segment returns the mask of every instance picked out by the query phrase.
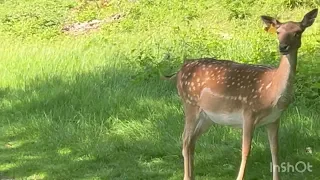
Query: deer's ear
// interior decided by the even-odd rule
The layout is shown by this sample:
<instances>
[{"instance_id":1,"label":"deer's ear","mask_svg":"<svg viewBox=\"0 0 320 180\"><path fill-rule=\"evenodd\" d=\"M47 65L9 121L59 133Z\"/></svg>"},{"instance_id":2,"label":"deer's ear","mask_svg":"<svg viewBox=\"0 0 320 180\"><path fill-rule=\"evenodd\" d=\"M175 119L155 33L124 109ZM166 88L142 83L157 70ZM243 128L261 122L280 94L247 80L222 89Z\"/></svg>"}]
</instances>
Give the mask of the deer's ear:
<instances>
[{"instance_id":1,"label":"deer's ear","mask_svg":"<svg viewBox=\"0 0 320 180\"><path fill-rule=\"evenodd\" d=\"M268 32L275 33L277 28L282 24L276 19L272 17L268 16L261 16L261 20L264 22L265 26L264 30Z\"/></svg>"},{"instance_id":2,"label":"deer's ear","mask_svg":"<svg viewBox=\"0 0 320 180\"><path fill-rule=\"evenodd\" d=\"M314 23L315 19L316 18L318 13L318 9L313 9L313 10L309 12L306 14L301 22L301 26L304 28L306 28L310 26Z\"/></svg>"}]
</instances>

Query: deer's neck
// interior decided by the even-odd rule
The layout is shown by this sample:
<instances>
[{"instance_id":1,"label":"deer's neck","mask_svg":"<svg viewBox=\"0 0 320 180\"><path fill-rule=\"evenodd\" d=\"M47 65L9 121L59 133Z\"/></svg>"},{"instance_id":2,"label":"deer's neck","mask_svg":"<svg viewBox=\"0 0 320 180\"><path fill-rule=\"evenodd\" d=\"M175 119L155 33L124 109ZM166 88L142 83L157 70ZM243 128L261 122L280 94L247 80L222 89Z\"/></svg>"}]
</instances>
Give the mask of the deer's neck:
<instances>
[{"instance_id":1,"label":"deer's neck","mask_svg":"<svg viewBox=\"0 0 320 180\"><path fill-rule=\"evenodd\" d=\"M281 57L281 61L279 66L278 71L284 69L288 69L291 74L292 72L292 75L295 75L297 62L297 51L294 51L292 52L287 55L282 55Z\"/></svg>"},{"instance_id":2,"label":"deer's neck","mask_svg":"<svg viewBox=\"0 0 320 180\"><path fill-rule=\"evenodd\" d=\"M289 80L293 80L294 77L296 72L297 58L297 51L293 51L286 55L282 55L281 58L280 64L275 74L277 76L274 78L279 78L280 81L281 79L285 81ZM282 79L283 76L286 79Z\"/></svg>"},{"instance_id":3,"label":"deer's neck","mask_svg":"<svg viewBox=\"0 0 320 180\"><path fill-rule=\"evenodd\" d=\"M280 98L282 96L290 95L292 92L292 86L294 79L296 71L297 59L297 50L286 55L282 55L280 63L278 68L275 72L273 79L273 83L275 84L273 91L276 99Z\"/></svg>"}]
</instances>

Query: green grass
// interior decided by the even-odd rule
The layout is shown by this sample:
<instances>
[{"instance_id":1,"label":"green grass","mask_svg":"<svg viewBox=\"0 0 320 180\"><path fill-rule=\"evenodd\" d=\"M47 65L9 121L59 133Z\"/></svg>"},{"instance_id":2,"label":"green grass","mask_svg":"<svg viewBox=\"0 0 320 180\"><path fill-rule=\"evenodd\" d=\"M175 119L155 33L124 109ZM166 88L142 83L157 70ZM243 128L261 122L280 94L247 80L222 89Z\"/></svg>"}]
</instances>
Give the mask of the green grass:
<instances>
[{"instance_id":1,"label":"green grass","mask_svg":"<svg viewBox=\"0 0 320 180\"><path fill-rule=\"evenodd\" d=\"M157 72L169 73L177 70L184 58L193 58L209 56L249 63L278 64L277 43L274 36L263 32L259 16L263 14L277 16L282 20L301 20L304 14L316 6L316 1L282 1L278 3L266 0L250 1L186 1L112 1L109 7L100 10L93 4L75 12L71 9L78 4L74 1L46 1L42 0L20 1L0 0L0 30L1 34L0 63L0 178L33 179L183 179L183 159L181 153L181 135L183 128L183 111L173 83L160 80ZM294 164L299 161L309 162L312 166L312 172L298 173L299 172L281 173L282 179L298 180L302 179L315 180L320 178L320 99L319 95L320 69L320 18L304 33L302 46L299 53L298 71L296 83L296 100L282 117L280 133L280 162L288 162ZM197 143L195 162L196 179L235 180L240 163L241 148L241 131L223 126L214 126ZM255 133L246 179L271 179L270 164L271 158L265 128L259 128ZM109 16L115 13L125 13L124 18L117 22L105 25L99 33L73 37L63 35L59 31L63 24L80 20L87 20ZM312 154L306 152L307 146L312 148ZM37 11L31 10L36 5Z\"/></svg>"}]
</instances>

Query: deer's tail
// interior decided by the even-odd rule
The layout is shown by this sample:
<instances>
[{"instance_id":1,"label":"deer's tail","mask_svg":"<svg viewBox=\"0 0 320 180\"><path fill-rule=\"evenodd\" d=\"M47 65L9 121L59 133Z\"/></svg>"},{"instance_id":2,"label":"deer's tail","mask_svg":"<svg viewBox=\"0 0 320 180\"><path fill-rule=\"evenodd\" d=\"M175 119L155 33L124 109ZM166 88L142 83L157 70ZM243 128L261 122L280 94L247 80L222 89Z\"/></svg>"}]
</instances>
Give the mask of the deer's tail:
<instances>
[{"instance_id":1,"label":"deer's tail","mask_svg":"<svg viewBox=\"0 0 320 180\"><path fill-rule=\"evenodd\" d=\"M170 75L163 75L159 70L160 76L160 78L163 80L172 80L176 79L177 73L177 72L174 73Z\"/></svg>"}]
</instances>

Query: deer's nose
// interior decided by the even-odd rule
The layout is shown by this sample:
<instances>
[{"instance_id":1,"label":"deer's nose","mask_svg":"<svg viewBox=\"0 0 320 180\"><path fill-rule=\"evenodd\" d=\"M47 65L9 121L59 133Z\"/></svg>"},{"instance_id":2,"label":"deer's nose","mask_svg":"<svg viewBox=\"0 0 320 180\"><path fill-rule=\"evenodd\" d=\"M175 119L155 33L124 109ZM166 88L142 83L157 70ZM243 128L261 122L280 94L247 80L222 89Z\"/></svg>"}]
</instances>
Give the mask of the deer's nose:
<instances>
[{"instance_id":1,"label":"deer's nose","mask_svg":"<svg viewBox=\"0 0 320 180\"><path fill-rule=\"evenodd\" d=\"M287 52L289 50L289 46L286 44L280 44L279 47L280 52Z\"/></svg>"}]
</instances>

